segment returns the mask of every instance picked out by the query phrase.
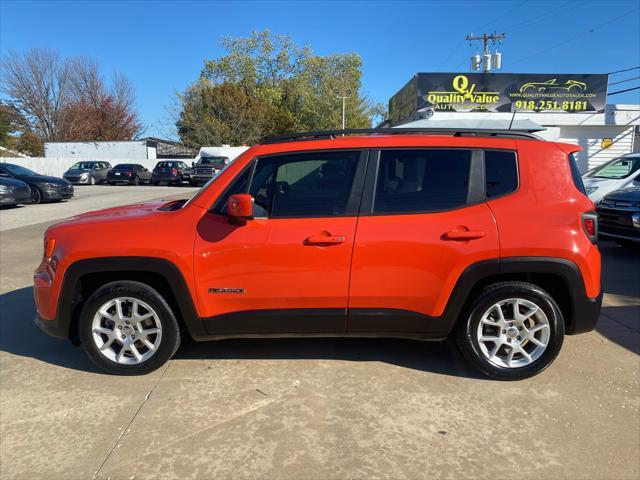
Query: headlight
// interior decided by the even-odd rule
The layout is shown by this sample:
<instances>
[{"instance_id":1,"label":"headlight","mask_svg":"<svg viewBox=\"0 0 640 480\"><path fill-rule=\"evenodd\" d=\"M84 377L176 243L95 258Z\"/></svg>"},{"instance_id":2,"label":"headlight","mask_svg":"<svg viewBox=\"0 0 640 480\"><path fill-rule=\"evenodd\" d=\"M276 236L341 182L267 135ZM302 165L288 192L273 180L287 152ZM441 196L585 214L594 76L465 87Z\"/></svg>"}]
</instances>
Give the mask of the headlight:
<instances>
[{"instance_id":1,"label":"headlight","mask_svg":"<svg viewBox=\"0 0 640 480\"><path fill-rule=\"evenodd\" d=\"M45 187L52 188L59 188L63 185L61 185L57 183L48 182L44 182L42 185Z\"/></svg>"},{"instance_id":2,"label":"headlight","mask_svg":"<svg viewBox=\"0 0 640 480\"><path fill-rule=\"evenodd\" d=\"M82 173L80 178L82 179L86 179L88 177L88 173Z\"/></svg>"},{"instance_id":3,"label":"headlight","mask_svg":"<svg viewBox=\"0 0 640 480\"><path fill-rule=\"evenodd\" d=\"M595 186L591 186L593 187L587 187L586 189L586 193L587 195L591 195L593 193L598 190L599 187Z\"/></svg>"},{"instance_id":4,"label":"headlight","mask_svg":"<svg viewBox=\"0 0 640 480\"><path fill-rule=\"evenodd\" d=\"M11 187L10 187L6 185L0 185L0 193L5 194L9 193L12 190Z\"/></svg>"},{"instance_id":5,"label":"headlight","mask_svg":"<svg viewBox=\"0 0 640 480\"><path fill-rule=\"evenodd\" d=\"M635 228L640 229L640 213L636 213L632 215L632 222Z\"/></svg>"}]
</instances>

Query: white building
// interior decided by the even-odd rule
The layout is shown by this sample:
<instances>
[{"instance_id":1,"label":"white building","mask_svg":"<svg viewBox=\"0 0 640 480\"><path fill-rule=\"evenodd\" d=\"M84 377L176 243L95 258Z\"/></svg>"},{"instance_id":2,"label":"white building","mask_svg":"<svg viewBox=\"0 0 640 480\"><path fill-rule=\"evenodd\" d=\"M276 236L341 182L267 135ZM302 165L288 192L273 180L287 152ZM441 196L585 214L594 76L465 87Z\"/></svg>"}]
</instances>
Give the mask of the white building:
<instances>
[{"instance_id":1,"label":"white building","mask_svg":"<svg viewBox=\"0 0 640 480\"><path fill-rule=\"evenodd\" d=\"M149 137L143 139L127 141L93 141L71 142L45 142L44 149L46 158L89 159L118 160L127 160L131 161L152 160L164 158L194 158L196 152L175 142L156 138Z\"/></svg>"},{"instance_id":2,"label":"white building","mask_svg":"<svg viewBox=\"0 0 640 480\"><path fill-rule=\"evenodd\" d=\"M584 149L576 156L580 170L584 172L623 154L640 151L640 105L606 104L604 112L572 113L553 113L549 112L535 113L524 113L494 112L436 112L429 116L426 109L420 110L395 126L402 128L411 127L501 129L531 130L544 139L577 144Z\"/></svg>"}]
</instances>

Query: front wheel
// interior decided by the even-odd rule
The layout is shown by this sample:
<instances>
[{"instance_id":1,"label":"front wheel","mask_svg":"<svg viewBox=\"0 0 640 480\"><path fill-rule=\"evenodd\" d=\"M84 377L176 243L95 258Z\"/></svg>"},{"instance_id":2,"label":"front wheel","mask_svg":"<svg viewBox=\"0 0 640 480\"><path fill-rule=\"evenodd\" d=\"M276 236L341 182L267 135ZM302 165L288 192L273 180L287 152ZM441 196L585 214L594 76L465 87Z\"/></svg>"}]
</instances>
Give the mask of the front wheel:
<instances>
[{"instance_id":1,"label":"front wheel","mask_svg":"<svg viewBox=\"0 0 640 480\"><path fill-rule=\"evenodd\" d=\"M32 186L31 187L31 199L33 204L37 204L41 203L42 199L42 195L38 187Z\"/></svg>"},{"instance_id":2,"label":"front wheel","mask_svg":"<svg viewBox=\"0 0 640 480\"><path fill-rule=\"evenodd\" d=\"M95 185L96 183L95 177L91 176L90 175L89 181L90 185Z\"/></svg>"},{"instance_id":3,"label":"front wheel","mask_svg":"<svg viewBox=\"0 0 640 480\"><path fill-rule=\"evenodd\" d=\"M538 286L523 282L503 282L486 287L458 323L456 332L459 348L467 361L487 376L501 380L517 380L527 378L541 372L551 364L559 352L564 338L564 321L558 305L550 295Z\"/></svg>"},{"instance_id":4,"label":"front wheel","mask_svg":"<svg viewBox=\"0 0 640 480\"><path fill-rule=\"evenodd\" d=\"M124 375L137 375L149 373L164 365L176 352L180 343L180 333L178 324L171 309L163 297L154 289L143 283L130 281L117 281L105 285L94 292L86 302L82 310L79 323L79 336L84 349L90 358L99 368L113 374Z\"/></svg>"}]
</instances>

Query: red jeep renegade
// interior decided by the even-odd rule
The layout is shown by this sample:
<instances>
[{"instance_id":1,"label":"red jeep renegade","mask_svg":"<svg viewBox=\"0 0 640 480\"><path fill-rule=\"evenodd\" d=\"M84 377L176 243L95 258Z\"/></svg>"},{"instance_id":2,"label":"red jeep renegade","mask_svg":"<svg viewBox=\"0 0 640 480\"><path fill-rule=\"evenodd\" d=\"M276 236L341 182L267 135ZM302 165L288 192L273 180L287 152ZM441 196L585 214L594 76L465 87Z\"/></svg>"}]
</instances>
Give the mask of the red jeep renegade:
<instances>
[{"instance_id":1,"label":"red jeep renegade","mask_svg":"<svg viewBox=\"0 0 640 480\"><path fill-rule=\"evenodd\" d=\"M572 155L580 147L543 141L532 135L507 131L427 131L383 130L315 132L271 139L246 151L188 201L160 202L113 208L79 215L49 228L45 235L43 259L34 276L38 326L50 334L82 345L91 359L101 368L114 374L143 374L158 368L174 355L184 334L201 341L235 337L298 336L377 336L439 341L453 334L465 358L482 372L496 379L521 379L542 371L556 358L565 335L593 330L601 307L600 255L596 246L597 222L592 202L586 196Z\"/></svg>"}]
</instances>

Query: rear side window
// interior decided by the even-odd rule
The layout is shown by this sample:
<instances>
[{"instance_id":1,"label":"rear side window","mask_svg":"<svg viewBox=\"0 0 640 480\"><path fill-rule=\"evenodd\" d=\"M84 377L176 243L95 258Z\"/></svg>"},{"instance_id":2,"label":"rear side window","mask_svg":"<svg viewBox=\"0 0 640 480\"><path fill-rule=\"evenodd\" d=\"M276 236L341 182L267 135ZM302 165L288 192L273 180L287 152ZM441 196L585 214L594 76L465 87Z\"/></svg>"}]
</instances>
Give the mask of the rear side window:
<instances>
[{"instance_id":1,"label":"rear side window","mask_svg":"<svg viewBox=\"0 0 640 480\"><path fill-rule=\"evenodd\" d=\"M487 198L493 198L513 192L517 189L518 183L517 162L515 152L505 151L485 151L484 155L485 161L485 170L486 194Z\"/></svg>"},{"instance_id":2,"label":"rear side window","mask_svg":"<svg viewBox=\"0 0 640 480\"><path fill-rule=\"evenodd\" d=\"M463 206L467 203L471 156L471 150L425 150L383 150L381 154L374 204L374 213L417 213L447 210Z\"/></svg>"},{"instance_id":3,"label":"rear side window","mask_svg":"<svg viewBox=\"0 0 640 480\"><path fill-rule=\"evenodd\" d=\"M585 189L579 169L576 162L575 153L570 153L569 156L569 161L572 178L576 188L582 193L586 196L587 195Z\"/></svg>"}]
</instances>

